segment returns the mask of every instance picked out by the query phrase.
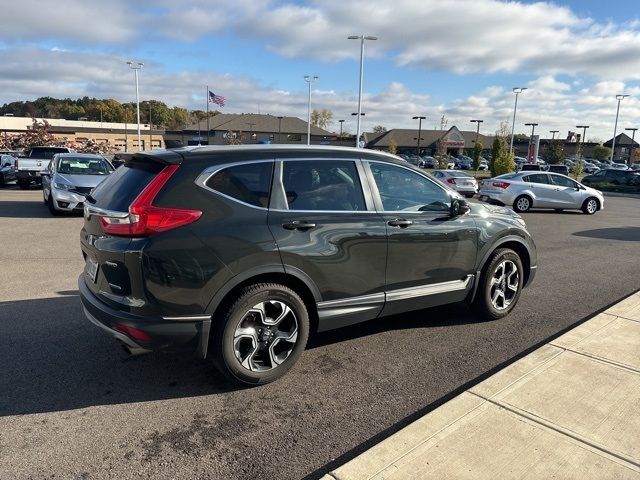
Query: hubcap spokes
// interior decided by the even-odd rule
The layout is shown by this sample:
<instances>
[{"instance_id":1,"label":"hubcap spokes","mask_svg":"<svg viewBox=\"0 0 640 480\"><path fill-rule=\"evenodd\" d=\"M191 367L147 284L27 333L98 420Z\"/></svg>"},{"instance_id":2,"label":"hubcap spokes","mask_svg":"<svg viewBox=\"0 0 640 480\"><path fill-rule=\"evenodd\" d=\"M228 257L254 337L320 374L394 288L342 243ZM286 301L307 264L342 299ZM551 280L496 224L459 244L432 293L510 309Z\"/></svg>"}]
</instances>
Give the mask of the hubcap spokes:
<instances>
[{"instance_id":1,"label":"hubcap spokes","mask_svg":"<svg viewBox=\"0 0 640 480\"><path fill-rule=\"evenodd\" d=\"M518 206L520 210L527 210L529 207L529 202L527 199L523 198L521 198L518 202Z\"/></svg>"},{"instance_id":2,"label":"hubcap spokes","mask_svg":"<svg viewBox=\"0 0 640 480\"><path fill-rule=\"evenodd\" d=\"M490 283L490 297L493 307L499 310L503 310L509 307L518 292L519 284L519 275L517 267L511 260L503 260L495 270Z\"/></svg>"},{"instance_id":3,"label":"hubcap spokes","mask_svg":"<svg viewBox=\"0 0 640 480\"><path fill-rule=\"evenodd\" d=\"M296 345L298 333L298 326L297 319L292 309L283 302L270 300L256 305L245 314L238 324L234 333L234 354L243 367L251 371L258 372L271 370L284 362L289 356Z\"/></svg>"},{"instance_id":4,"label":"hubcap spokes","mask_svg":"<svg viewBox=\"0 0 640 480\"><path fill-rule=\"evenodd\" d=\"M590 213L594 213L595 212L597 208L596 203L594 200L591 200L587 205L587 209Z\"/></svg>"}]
</instances>

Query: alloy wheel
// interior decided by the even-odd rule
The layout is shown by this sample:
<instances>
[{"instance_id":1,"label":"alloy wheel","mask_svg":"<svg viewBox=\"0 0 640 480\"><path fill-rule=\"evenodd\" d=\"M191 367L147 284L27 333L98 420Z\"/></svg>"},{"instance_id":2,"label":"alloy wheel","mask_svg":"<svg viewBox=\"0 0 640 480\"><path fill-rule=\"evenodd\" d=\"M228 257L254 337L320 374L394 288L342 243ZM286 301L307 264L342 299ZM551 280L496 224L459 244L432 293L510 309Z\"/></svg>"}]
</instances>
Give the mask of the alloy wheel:
<instances>
[{"instance_id":1,"label":"alloy wheel","mask_svg":"<svg viewBox=\"0 0 640 480\"><path fill-rule=\"evenodd\" d=\"M522 197L517 200L517 206L520 211L527 211L530 207L530 203L529 199L525 197Z\"/></svg>"},{"instance_id":2,"label":"alloy wheel","mask_svg":"<svg viewBox=\"0 0 640 480\"><path fill-rule=\"evenodd\" d=\"M592 199L588 201L586 207L589 214L592 214L596 212L597 210L597 204L596 200Z\"/></svg>"},{"instance_id":3,"label":"alloy wheel","mask_svg":"<svg viewBox=\"0 0 640 480\"><path fill-rule=\"evenodd\" d=\"M493 306L496 310L504 310L509 307L518 293L519 285L519 275L517 266L512 260L504 260L496 268L491 278L490 289L490 299Z\"/></svg>"},{"instance_id":4,"label":"alloy wheel","mask_svg":"<svg viewBox=\"0 0 640 480\"><path fill-rule=\"evenodd\" d=\"M245 369L254 372L262 372L272 370L284 362L294 350L298 335L298 320L293 310L282 301L269 300L256 305L243 315L234 332L233 343L235 357Z\"/></svg>"}]
</instances>

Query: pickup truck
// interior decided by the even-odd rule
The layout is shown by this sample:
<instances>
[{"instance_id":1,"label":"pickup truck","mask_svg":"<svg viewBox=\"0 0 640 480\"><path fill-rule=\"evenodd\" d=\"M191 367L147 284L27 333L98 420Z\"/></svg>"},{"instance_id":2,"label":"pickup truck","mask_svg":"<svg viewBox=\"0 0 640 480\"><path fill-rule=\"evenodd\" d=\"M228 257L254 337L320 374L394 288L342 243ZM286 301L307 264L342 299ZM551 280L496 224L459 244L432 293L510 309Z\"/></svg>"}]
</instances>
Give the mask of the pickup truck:
<instances>
[{"instance_id":1,"label":"pickup truck","mask_svg":"<svg viewBox=\"0 0 640 480\"><path fill-rule=\"evenodd\" d=\"M62 153L71 153L70 149L66 147L34 146L25 157L19 157L16 162L15 168L16 168L17 183L21 189L28 189L31 183L34 182L41 185L42 179L39 173L47 167L50 161L55 154Z\"/></svg>"}]
</instances>

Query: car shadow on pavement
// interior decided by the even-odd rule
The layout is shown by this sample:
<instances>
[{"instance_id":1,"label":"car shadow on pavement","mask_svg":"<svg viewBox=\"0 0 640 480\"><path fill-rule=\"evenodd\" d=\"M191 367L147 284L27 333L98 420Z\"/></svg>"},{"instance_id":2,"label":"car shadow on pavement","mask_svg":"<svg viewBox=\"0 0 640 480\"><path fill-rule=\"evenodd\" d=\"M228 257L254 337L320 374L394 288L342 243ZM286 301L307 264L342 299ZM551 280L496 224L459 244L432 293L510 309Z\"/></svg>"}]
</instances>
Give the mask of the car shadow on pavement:
<instances>
[{"instance_id":1,"label":"car shadow on pavement","mask_svg":"<svg viewBox=\"0 0 640 480\"><path fill-rule=\"evenodd\" d=\"M0 201L0 218L42 218L53 217L41 200L37 202L29 200L21 201Z\"/></svg>"},{"instance_id":2,"label":"car shadow on pavement","mask_svg":"<svg viewBox=\"0 0 640 480\"><path fill-rule=\"evenodd\" d=\"M633 227L630 226L626 227L619 227L587 230L574 233L575 236L592 238L596 238L608 240L629 241L640 241L640 227Z\"/></svg>"},{"instance_id":3,"label":"car shadow on pavement","mask_svg":"<svg viewBox=\"0 0 640 480\"><path fill-rule=\"evenodd\" d=\"M98 405L105 405L216 394L238 389L220 375L210 363L188 355L154 353L130 358L114 340L105 335L84 318L77 293L65 292L65 296L51 298L4 302L0 303L0 364L2 368L0 375L0 416L60 411Z\"/></svg>"},{"instance_id":4,"label":"car shadow on pavement","mask_svg":"<svg viewBox=\"0 0 640 480\"><path fill-rule=\"evenodd\" d=\"M226 393L240 388L227 381L208 361L198 359L189 354L152 353L135 357L128 356L114 340L105 335L84 318L76 291L64 291L60 297L0 303L0 363L2 370L0 377L0 417L4 416L61 411L92 406L118 404ZM450 305L397 316L392 316L312 336L307 348L312 349L390 330L437 327L476 322L465 305Z\"/></svg>"}]
</instances>

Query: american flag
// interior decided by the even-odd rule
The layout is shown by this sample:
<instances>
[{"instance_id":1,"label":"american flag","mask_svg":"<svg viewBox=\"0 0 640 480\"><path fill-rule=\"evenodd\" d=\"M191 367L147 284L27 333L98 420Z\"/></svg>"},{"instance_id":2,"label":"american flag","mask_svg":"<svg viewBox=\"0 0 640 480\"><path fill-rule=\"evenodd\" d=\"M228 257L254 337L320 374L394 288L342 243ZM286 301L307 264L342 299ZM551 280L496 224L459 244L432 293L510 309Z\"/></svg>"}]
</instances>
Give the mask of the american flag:
<instances>
[{"instance_id":1,"label":"american flag","mask_svg":"<svg viewBox=\"0 0 640 480\"><path fill-rule=\"evenodd\" d=\"M210 91L209 92L209 97L208 102L213 103L223 107L225 106L225 98L221 96L217 95Z\"/></svg>"}]
</instances>

